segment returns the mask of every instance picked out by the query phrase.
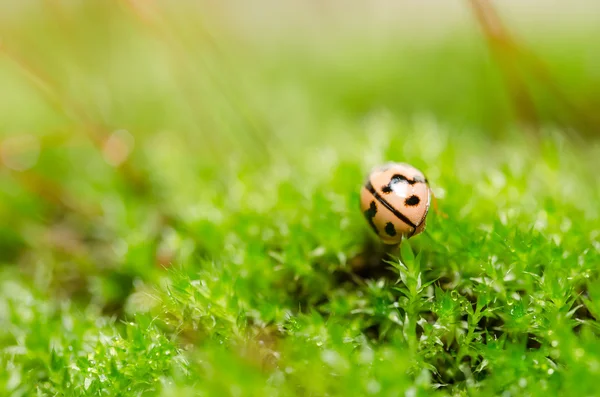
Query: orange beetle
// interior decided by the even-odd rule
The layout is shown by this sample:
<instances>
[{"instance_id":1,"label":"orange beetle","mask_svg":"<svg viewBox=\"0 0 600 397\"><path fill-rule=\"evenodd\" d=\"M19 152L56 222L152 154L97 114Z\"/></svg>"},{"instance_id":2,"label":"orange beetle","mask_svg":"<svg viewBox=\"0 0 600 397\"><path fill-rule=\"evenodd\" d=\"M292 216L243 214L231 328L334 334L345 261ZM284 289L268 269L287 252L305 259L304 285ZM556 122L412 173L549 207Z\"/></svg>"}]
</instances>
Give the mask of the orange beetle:
<instances>
[{"instance_id":1,"label":"orange beetle","mask_svg":"<svg viewBox=\"0 0 600 397\"><path fill-rule=\"evenodd\" d=\"M427 180L422 172L408 164L400 163L391 163L375 168L370 174L361 191L361 209L367 221L376 234L387 244L399 244L403 237L409 238L422 232L425 228L427 216L431 200L431 191Z\"/></svg>"}]
</instances>

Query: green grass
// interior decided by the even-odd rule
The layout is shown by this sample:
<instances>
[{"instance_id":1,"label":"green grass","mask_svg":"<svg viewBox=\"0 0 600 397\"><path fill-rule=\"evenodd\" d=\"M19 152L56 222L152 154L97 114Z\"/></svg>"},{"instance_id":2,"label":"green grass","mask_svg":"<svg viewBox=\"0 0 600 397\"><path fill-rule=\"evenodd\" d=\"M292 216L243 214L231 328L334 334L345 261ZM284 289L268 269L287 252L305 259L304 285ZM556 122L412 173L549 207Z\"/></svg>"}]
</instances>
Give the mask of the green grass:
<instances>
[{"instance_id":1,"label":"green grass","mask_svg":"<svg viewBox=\"0 0 600 397\"><path fill-rule=\"evenodd\" d=\"M1 31L4 48L0 62L0 137L5 143L27 132L40 149L35 166L18 172L7 165L27 164L29 151L17 155L4 149L0 188L0 395L20 396L35 395L341 395L596 395L600 364L600 281L597 268L600 263L600 144L589 130L573 141L568 122L575 117L539 85L536 89L541 127L534 132L517 124L497 66L478 33L467 29L439 42L417 45L404 38L388 38L374 48L368 39L272 47L237 42L230 37L210 40L193 15L166 13L163 21L145 22L129 9L90 5L49 14L26 13L5 23ZM445 217L431 212L426 232L404 243L399 251L385 248L373 237L358 208L358 192L368 169L386 161L410 162L427 174ZM597 70L584 63L561 64L580 53L593 65L600 54L583 34L567 48L536 42L557 81L582 103L597 104ZM135 140L131 154L120 167L107 163L106 139L116 130L117 141Z\"/></svg>"}]
</instances>

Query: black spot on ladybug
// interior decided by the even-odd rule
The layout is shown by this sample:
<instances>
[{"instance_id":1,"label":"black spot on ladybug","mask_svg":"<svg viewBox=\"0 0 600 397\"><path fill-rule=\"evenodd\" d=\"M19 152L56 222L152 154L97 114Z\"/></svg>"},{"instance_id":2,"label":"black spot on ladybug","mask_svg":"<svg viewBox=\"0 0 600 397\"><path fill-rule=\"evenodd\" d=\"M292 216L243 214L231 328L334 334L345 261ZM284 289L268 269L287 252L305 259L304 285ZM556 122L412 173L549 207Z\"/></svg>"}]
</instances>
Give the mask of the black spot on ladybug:
<instances>
[{"instance_id":1,"label":"black spot on ladybug","mask_svg":"<svg viewBox=\"0 0 600 397\"><path fill-rule=\"evenodd\" d=\"M388 194L392 192L393 191L392 186L396 184L401 182L405 182L411 185L412 185L416 182L412 180L411 180L400 174L396 174L391 177L391 178L388 184L383 186L381 189L384 194Z\"/></svg>"},{"instance_id":2,"label":"black spot on ladybug","mask_svg":"<svg viewBox=\"0 0 600 397\"><path fill-rule=\"evenodd\" d=\"M419 204L420 202L420 200L418 196L414 195L412 195L405 200L405 205L410 206L415 206Z\"/></svg>"},{"instance_id":3,"label":"black spot on ladybug","mask_svg":"<svg viewBox=\"0 0 600 397\"><path fill-rule=\"evenodd\" d=\"M382 192L386 194L388 194L392 192L391 183L382 187Z\"/></svg>"},{"instance_id":4,"label":"black spot on ladybug","mask_svg":"<svg viewBox=\"0 0 600 397\"><path fill-rule=\"evenodd\" d=\"M407 183L411 185L415 184L416 182L415 180L411 180L404 176L405 175L397 174L396 174L392 176L392 177L389 184L390 185L401 182L402 181Z\"/></svg>"},{"instance_id":5,"label":"black spot on ladybug","mask_svg":"<svg viewBox=\"0 0 600 397\"><path fill-rule=\"evenodd\" d=\"M364 215L367 221L375 233L378 234L378 231L376 226L373 221L373 220L377 212L377 206L375 201L371 201L369 209L364 211Z\"/></svg>"},{"instance_id":6,"label":"black spot on ladybug","mask_svg":"<svg viewBox=\"0 0 600 397\"><path fill-rule=\"evenodd\" d=\"M396 236L397 233L395 228L392 222L388 222L385 227L385 230L388 235L392 237Z\"/></svg>"},{"instance_id":7,"label":"black spot on ladybug","mask_svg":"<svg viewBox=\"0 0 600 397\"><path fill-rule=\"evenodd\" d=\"M403 175L399 174L394 174L396 175L393 175L388 186L390 186L393 184L401 182L405 182L409 184L409 185L413 185L417 183L428 183L427 179L424 178L418 175L414 176L412 180Z\"/></svg>"}]
</instances>

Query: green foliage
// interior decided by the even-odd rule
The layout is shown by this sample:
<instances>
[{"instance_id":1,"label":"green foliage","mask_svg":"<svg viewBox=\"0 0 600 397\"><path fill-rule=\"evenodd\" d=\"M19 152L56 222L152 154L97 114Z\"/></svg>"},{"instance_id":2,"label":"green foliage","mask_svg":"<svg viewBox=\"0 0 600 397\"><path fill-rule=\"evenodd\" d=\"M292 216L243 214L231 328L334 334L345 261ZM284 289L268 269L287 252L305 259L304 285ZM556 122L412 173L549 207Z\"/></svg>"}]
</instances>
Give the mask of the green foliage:
<instances>
[{"instance_id":1,"label":"green foliage","mask_svg":"<svg viewBox=\"0 0 600 397\"><path fill-rule=\"evenodd\" d=\"M383 43L385 51L374 55L367 41L332 47L331 59L316 50L243 49L225 40L225 55L205 36L189 36L200 31L193 16L164 14L165 23L124 7L114 9L91 3L62 16L61 22L35 14L4 26L11 39L0 63L1 103L0 137L4 143L26 131L40 147L36 163L17 171L4 152L0 181L0 395L250 395L407 395L595 395L600 366L600 291L599 166L600 148L596 141L574 142L550 125L534 132L515 126L496 70L482 46L465 45L475 41L468 31L456 33L456 39L417 48L401 39ZM385 161L404 161L421 168L431 182L441 210L429 214L426 232L393 249L376 242L358 209L358 192L369 168ZM431 82L449 59L465 68ZM113 161L130 139L132 152L122 164ZM115 35L129 39L110 41L102 23L109 18ZM457 81L466 87L460 100L454 101ZM546 54L560 65L561 50ZM415 56L399 57L397 45ZM593 75L578 76L592 85ZM484 127L494 124L493 137Z\"/></svg>"}]
</instances>

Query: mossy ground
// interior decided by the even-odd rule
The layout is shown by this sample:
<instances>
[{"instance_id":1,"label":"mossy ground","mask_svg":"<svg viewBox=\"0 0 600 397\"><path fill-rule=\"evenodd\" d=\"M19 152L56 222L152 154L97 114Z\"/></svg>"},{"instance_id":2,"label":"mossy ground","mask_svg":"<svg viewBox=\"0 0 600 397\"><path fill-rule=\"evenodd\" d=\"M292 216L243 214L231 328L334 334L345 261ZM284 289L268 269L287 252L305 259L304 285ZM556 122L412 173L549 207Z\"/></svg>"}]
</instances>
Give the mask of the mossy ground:
<instances>
[{"instance_id":1,"label":"mossy ground","mask_svg":"<svg viewBox=\"0 0 600 397\"><path fill-rule=\"evenodd\" d=\"M580 116L537 85L538 128L526 128L516 122L502 77L482 38L470 29L421 47L401 37L374 43L354 37L338 43L260 47L208 36L192 13L157 14L126 6L111 8L92 3L78 8L49 8L43 13L29 12L5 22L0 67L0 131L4 146L0 188L0 395L24 395L333 395L598 395L596 379L600 376L600 281L597 274L600 261L600 149L592 129L575 137L568 123ZM430 213L426 232L406 242L399 251L384 247L372 236L358 208L358 192L368 169L387 160L411 163L427 174L444 215ZM597 52L583 35L566 46L539 45L559 84L574 98L598 98ZM586 53L586 63L564 62Z\"/></svg>"}]
</instances>

